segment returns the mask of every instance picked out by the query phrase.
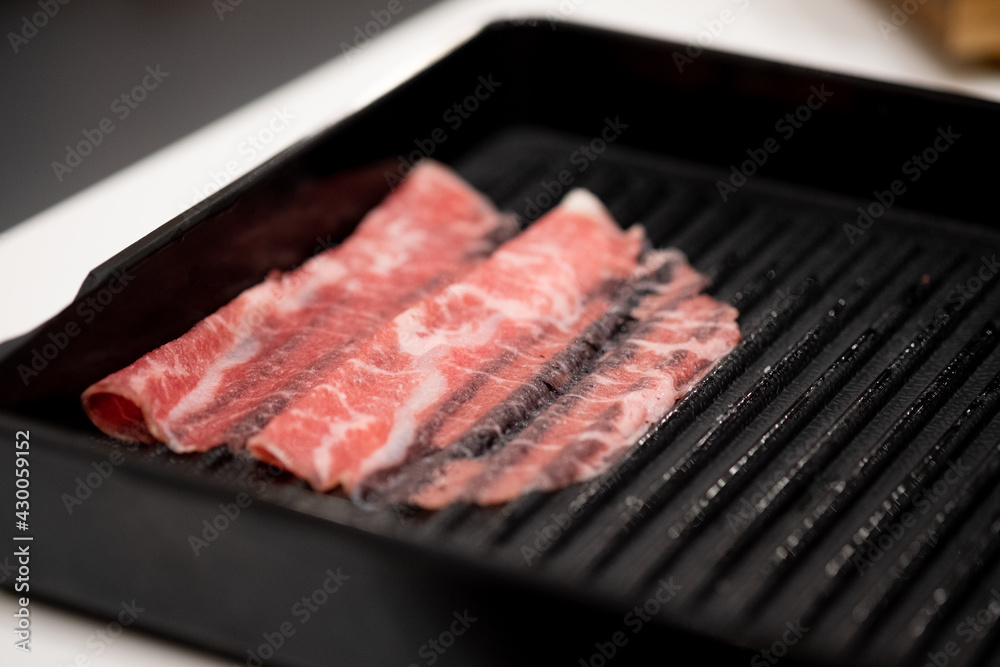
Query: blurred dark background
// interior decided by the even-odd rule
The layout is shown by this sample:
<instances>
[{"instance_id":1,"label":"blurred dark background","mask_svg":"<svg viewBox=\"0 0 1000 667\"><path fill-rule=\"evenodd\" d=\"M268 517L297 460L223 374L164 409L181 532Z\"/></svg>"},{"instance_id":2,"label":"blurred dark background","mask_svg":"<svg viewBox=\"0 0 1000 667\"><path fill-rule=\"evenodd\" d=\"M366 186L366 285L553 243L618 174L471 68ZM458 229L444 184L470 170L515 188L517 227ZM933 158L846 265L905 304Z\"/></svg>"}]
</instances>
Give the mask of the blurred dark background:
<instances>
[{"instance_id":1,"label":"blurred dark background","mask_svg":"<svg viewBox=\"0 0 1000 667\"><path fill-rule=\"evenodd\" d=\"M372 20L371 11L385 10L388 0L270 0L170 0L166 2L112 0L35 0L0 1L0 88L3 100L0 104L0 232L341 53L341 42L353 43L356 28ZM66 162L66 146L84 140L83 130L95 131L103 118L111 118L115 128L86 159L59 180L51 162ZM170 74L133 109L119 97L144 81L148 65ZM402 9L385 28L390 29L436 1L432 0L401 0Z\"/></svg>"}]
</instances>

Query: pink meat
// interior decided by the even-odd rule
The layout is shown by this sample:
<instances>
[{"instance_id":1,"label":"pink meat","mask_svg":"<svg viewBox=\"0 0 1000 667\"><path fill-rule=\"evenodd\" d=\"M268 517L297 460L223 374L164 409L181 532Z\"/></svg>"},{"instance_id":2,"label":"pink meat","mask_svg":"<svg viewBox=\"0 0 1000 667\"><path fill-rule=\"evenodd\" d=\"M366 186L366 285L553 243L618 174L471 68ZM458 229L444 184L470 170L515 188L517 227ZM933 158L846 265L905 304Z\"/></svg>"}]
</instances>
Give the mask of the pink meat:
<instances>
[{"instance_id":1,"label":"pink meat","mask_svg":"<svg viewBox=\"0 0 1000 667\"><path fill-rule=\"evenodd\" d=\"M721 359L732 350L740 339L735 310L703 294L677 303L669 282L655 295L645 299L635 313L639 324L624 340L599 360L593 370L507 444L483 457L456 460L440 468L431 483L409 496L408 502L433 510L460 500L486 505L508 501L530 491L546 491L589 479L607 470L612 463L670 411L676 402Z\"/></svg>"},{"instance_id":2,"label":"pink meat","mask_svg":"<svg viewBox=\"0 0 1000 667\"><path fill-rule=\"evenodd\" d=\"M641 227L623 233L592 194L576 190L559 206L519 236L505 244L484 263L461 280L397 316L247 443L251 454L308 480L319 491L342 485L352 492L360 480L382 469L398 465L424 446L440 447L508 393L604 308L594 295L610 282L626 280L634 271L645 240ZM422 428L440 419L441 412L447 413L444 425L433 438L421 442ZM494 376L499 368L507 369L510 377Z\"/></svg>"},{"instance_id":3,"label":"pink meat","mask_svg":"<svg viewBox=\"0 0 1000 667\"><path fill-rule=\"evenodd\" d=\"M692 268L682 253L674 249L646 253L641 264L630 278L590 306L603 312L588 318L591 322L585 329L579 328L557 340L540 340L537 345L538 351L518 357L530 363L512 365L477 377L483 384L497 385L498 390L468 401L456 412L460 415L475 410L474 419L451 420L452 430L434 446L413 453L417 456L397 467L383 469L363 480L361 494L364 500L377 503L405 501L425 485L438 478L440 470L456 459L466 459L483 455L557 399L562 392L591 365L597 355L611 344L616 334L634 316L644 294L658 291L663 297L663 307L667 308L667 300L677 304L698 294L707 284L707 279ZM542 357L532 364L531 357Z\"/></svg>"},{"instance_id":4,"label":"pink meat","mask_svg":"<svg viewBox=\"0 0 1000 667\"><path fill-rule=\"evenodd\" d=\"M313 257L296 270L283 274L274 271L265 281L249 289L182 336L89 387L82 396L84 409L97 426L112 437L145 442L164 441L176 452L204 451L223 442L238 448L295 398L302 395L347 353L388 320L481 263L497 244L514 232L513 223L445 166L424 160L384 202L369 213L346 241Z\"/></svg>"}]
</instances>

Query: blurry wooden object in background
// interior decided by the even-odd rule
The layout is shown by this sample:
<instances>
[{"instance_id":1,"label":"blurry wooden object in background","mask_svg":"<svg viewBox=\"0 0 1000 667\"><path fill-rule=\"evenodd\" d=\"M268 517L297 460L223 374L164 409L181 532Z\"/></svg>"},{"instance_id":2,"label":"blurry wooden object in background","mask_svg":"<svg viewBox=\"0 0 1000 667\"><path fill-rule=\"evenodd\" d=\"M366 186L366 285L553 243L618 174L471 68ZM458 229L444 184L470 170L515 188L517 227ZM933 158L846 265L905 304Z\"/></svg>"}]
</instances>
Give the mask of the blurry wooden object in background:
<instances>
[{"instance_id":1,"label":"blurry wooden object in background","mask_svg":"<svg viewBox=\"0 0 1000 667\"><path fill-rule=\"evenodd\" d=\"M887 4L892 12L886 25L881 26L884 35L896 28L901 28L912 19L923 26L940 46L949 53L964 60L1000 59L1000 0L888 0Z\"/></svg>"}]
</instances>

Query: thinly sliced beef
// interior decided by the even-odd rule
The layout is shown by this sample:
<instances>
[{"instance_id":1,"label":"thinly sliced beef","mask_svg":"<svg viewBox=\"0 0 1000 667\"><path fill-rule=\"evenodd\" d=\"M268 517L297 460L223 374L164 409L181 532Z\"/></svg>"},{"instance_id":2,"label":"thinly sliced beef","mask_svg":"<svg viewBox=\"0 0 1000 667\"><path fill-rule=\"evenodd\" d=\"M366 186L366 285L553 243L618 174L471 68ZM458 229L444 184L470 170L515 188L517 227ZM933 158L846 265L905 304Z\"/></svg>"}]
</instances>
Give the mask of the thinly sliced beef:
<instances>
[{"instance_id":1,"label":"thinly sliced beef","mask_svg":"<svg viewBox=\"0 0 1000 667\"><path fill-rule=\"evenodd\" d=\"M680 397L738 343L740 337L734 309L703 294L677 302L668 282L658 293L643 300L636 312L637 326L597 362L593 372L583 378L511 440L483 457L452 460L439 467L428 484L411 492L407 501L432 510L460 500L485 505L508 501L530 491L551 490L591 478L604 471L667 414Z\"/></svg>"},{"instance_id":2,"label":"thinly sliced beef","mask_svg":"<svg viewBox=\"0 0 1000 667\"><path fill-rule=\"evenodd\" d=\"M370 212L344 243L318 254L296 270L283 274L274 271L264 282L247 290L185 334L88 388L82 396L85 411L95 424L112 437L145 442L164 441L176 452L203 451L223 443L239 448L296 397L303 395L341 360L390 319L482 263L497 245L516 231L512 219L499 214L488 201L447 168L426 160L379 206Z\"/></svg>"},{"instance_id":3,"label":"thinly sliced beef","mask_svg":"<svg viewBox=\"0 0 1000 667\"><path fill-rule=\"evenodd\" d=\"M456 421L447 436L424 451L414 451L402 464L377 471L363 480L361 497L368 502L380 503L405 501L416 491L436 478L440 470L456 459L467 459L485 454L510 434L517 431L549 405L586 372L596 358L611 345L616 334L631 324L643 297L653 292L661 294L664 307L669 299L675 304L698 294L707 284L707 279L692 268L682 253L675 250L646 252L641 266L613 292L595 304L603 313L579 332L567 331L559 340L547 341L549 347L537 346L545 354L528 356L543 356L544 362L526 363L519 367L509 367L485 376L503 389L476 398L462 406L467 415L474 407L476 419ZM513 390L503 384L508 378L515 381Z\"/></svg>"},{"instance_id":4,"label":"thinly sliced beef","mask_svg":"<svg viewBox=\"0 0 1000 667\"><path fill-rule=\"evenodd\" d=\"M619 286L636 272L645 237L640 226L624 233L595 198L585 191L574 191L561 205L498 250L468 276L400 314L335 368L327 376L247 442L252 455L285 468L324 491L340 485L352 492L362 479L442 447L474 425L496 405L547 368L554 382L561 370L551 363L569 343L606 312Z\"/></svg>"}]
</instances>

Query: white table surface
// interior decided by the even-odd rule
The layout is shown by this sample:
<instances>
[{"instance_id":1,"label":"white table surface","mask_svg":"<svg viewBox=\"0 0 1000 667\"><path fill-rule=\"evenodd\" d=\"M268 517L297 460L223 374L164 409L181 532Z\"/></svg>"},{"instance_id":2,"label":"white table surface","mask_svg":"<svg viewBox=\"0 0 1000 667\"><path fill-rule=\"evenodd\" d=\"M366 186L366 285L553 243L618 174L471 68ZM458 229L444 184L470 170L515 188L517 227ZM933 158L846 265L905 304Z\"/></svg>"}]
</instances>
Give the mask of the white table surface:
<instances>
[{"instance_id":1,"label":"white table surface","mask_svg":"<svg viewBox=\"0 0 1000 667\"><path fill-rule=\"evenodd\" d=\"M311 135L409 77L495 19L552 13L574 21L688 43L726 8L736 17L709 45L713 48L871 77L954 91L1000 101L1000 71L946 62L930 48L915 24L887 34L878 23L889 18L885 3L875 0L494 0L449 0L384 31L349 60L340 56L0 235L0 285L10 286L0 296L0 342L36 327L68 304L89 270L195 203L211 182L211 175L236 159L242 174L289 145ZM109 644L92 638L107 622L32 601L32 653L14 651L11 631L4 629L0 665L120 667L174 665L214 666L232 665L234 661L128 630ZM266 126L277 109L295 117L253 160L246 160L237 148L246 137ZM13 628L14 597L0 593L0 615Z\"/></svg>"}]
</instances>

